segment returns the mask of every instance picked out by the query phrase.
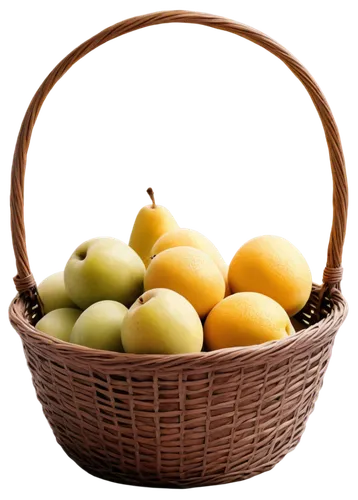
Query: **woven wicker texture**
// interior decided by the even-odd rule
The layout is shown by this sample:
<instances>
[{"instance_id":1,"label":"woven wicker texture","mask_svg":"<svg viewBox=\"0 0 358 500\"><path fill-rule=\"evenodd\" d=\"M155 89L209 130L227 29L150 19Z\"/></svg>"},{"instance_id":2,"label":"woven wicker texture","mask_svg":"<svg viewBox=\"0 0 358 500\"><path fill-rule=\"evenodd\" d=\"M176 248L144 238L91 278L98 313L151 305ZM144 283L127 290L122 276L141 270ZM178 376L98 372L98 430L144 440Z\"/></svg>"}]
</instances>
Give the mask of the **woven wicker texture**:
<instances>
[{"instance_id":1,"label":"woven wicker texture","mask_svg":"<svg viewBox=\"0 0 358 500\"><path fill-rule=\"evenodd\" d=\"M270 469L297 444L316 400L330 356L335 335L347 312L347 306L339 287L342 276L341 260L346 226L348 194L344 160L338 130L326 100L314 80L299 62L282 47L262 33L236 22L210 15L180 11L170 11L141 16L121 22L101 32L74 50L50 73L33 98L22 123L14 155L11 190L11 218L13 242L18 274L14 281L19 293L10 306L10 321L21 337L38 398L57 439L67 454L88 472L106 479L133 484L180 487L223 483L247 478ZM196 354L163 356L122 354L95 350L66 343L44 335L32 326L42 313L26 250L23 201L26 158L33 127L44 100L54 85L73 64L93 49L114 38L143 27L170 22L196 23L231 32L257 43L280 58L301 81L309 93L321 119L329 149L333 181L333 221L322 288L314 286L308 305L296 318L307 328L284 340L261 345Z\"/></svg>"}]
</instances>

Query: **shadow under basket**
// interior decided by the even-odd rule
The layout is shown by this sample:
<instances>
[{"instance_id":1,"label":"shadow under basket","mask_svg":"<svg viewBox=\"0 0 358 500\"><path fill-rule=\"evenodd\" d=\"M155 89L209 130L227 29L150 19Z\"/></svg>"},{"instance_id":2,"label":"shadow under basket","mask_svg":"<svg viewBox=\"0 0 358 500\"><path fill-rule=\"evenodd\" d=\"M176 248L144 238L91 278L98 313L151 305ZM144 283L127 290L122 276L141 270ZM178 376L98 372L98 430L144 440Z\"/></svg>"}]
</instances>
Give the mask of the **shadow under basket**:
<instances>
[{"instance_id":1,"label":"shadow under basket","mask_svg":"<svg viewBox=\"0 0 358 500\"><path fill-rule=\"evenodd\" d=\"M37 395L58 442L69 456L81 467L92 474L108 480L136 485L182 487L216 484L245 479L270 469L297 445L304 430L307 419L313 408L327 367L336 333L344 319L347 311L346 303L338 290L333 291L328 314L315 324L318 291L314 290L303 317L314 324L286 339L256 346L185 355L134 355L105 352L71 345L40 333L28 321L24 300L16 298L10 308L10 321L21 337Z\"/></svg>"},{"instance_id":2,"label":"shadow under basket","mask_svg":"<svg viewBox=\"0 0 358 500\"><path fill-rule=\"evenodd\" d=\"M181 11L169 11L145 15L118 23L91 38L65 57L47 77L33 98L23 120L14 154L11 184L11 226L18 275L14 279L18 294L10 306L10 322L20 335L39 401L59 444L78 465L93 475L112 481L136 485L179 487L211 485L246 479L270 469L297 445L316 401L330 357L335 336L347 313L347 305L340 291L342 272L341 263L347 216L347 182L343 155L337 127L329 107L321 91L307 70L284 48L262 33L239 23L212 15ZM314 286L306 307L295 319L304 329L282 340L253 346L182 355L136 355L95 350L63 342L36 330L34 325L41 315L41 306L27 256L24 223L24 183L27 154L33 128L42 105L50 90L75 62L100 45L121 35L151 25L176 22L200 24L239 35L263 47L283 61L304 85L317 109L325 132L330 156L333 184L333 222L322 286Z\"/></svg>"}]
</instances>

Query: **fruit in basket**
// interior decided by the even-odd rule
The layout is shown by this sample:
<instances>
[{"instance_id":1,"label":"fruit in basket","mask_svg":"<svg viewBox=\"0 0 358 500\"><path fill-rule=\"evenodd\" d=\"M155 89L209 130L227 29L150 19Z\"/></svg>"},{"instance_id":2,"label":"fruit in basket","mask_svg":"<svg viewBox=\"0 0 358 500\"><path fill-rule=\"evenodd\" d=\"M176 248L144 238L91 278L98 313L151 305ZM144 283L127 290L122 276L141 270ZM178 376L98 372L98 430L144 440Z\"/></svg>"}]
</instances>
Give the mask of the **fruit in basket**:
<instances>
[{"instance_id":1,"label":"fruit in basket","mask_svg":"<svg viewBox=\"0 0 358 500\"><path fill-rule=\"evenodd\" d=\"M151 251L151 256L156 255L164 250L171 248L182 246L187 246L199 249L211 257L221 271L225 281L226 287L226 295L230 294L228 287L228 266L213 243L203 235L197 231L183 228L179 228L168 232L161 236L155 243Z\"/></svg>"},{"instance_id":2,"label":"fruit in basket","mask_svg":"<svg viewBox=\"0 0 358 500\"><path fill-rule=\"evenodd\" d=\"M51 311L44 316L38 321L35 328L49 335L57 338L64 341L69 342L71 332L75 323L80 316L82 312L81 310L73 308L62 308Z\"/></svg>"},{"instance_id":3,"label":"fruit in basket","mask_svg":"<svg viewBox=\"0 0 358 500\"><path fill-rule=\"evenodd\" d=\"M113 238L96 238L85 242L76 249L67 263L64 272L64 277L66 290L71 298L80 308L85 309L94 303L104 300L113 300L121 303L128 307L143 293L143 280L145 267L139 256L127 245L121 241Z\"/></svg>"},{"instance_id":4,"label":"fruit in basket","mask_svg":"<svg viewBox=\"0 0 358 500\"><path fill-rule=\"evenodd\" d=\"M167 289L154 289L146 292L133 304L123 321L122 330L122 341L125 352L141 354L175 354L200 352L203 344L203 328L199 317L192 305L183 297L174 291Z\"/></svg>"},{"instance_id":5,"label":"fruit in basket","mask_svg":"<svg viewBox=\"0 0 358 500\"><path fill-rule=\"evenodd\" d=\"M205 317L209 312L225 295L225 283L222 274L217 266L211 258L205 253L200 250L190 247L182 246L165 250L161 252L153 258L146 272L144 280L144 287L146 291L156 288L166 288L175 291L187 299L195 309L201 318Z\"/></svg>"},{"instance_id":6,"label":"fruit in basket","mask_svg":"<svg viewBox=\"0 0 358 500\"><path fill-rule=\"evenodd\" d=\"M162 206L156 205L153 190L149 187L147 191L152 201L152 204L143 207L139 212L134 223L130 238L129 245L141 258L146 266L147 267L150 262L150 253L153 246L157 239L165 233L179 227L169 210Z\"/></svg>"},{"instance_id":7,"label":"fruit in basket","mask_svg":"<svg viewBox=\"0 0 358 500\"><path fill-rule=\"evenodd\" d=\"M70 298L65 288L64 279L64 274L62 271L53 274L49 276L38 285L38 292L43 305L44 313L46 314L51 311L56 309L65 308L75 308L77 307L73 301Z\"/></svg>"},{"instance_id":8,"label":"fruit in basket","mask_svg":"<svg viewBox=\"0 0 358 500\"><path fill-rule=\"evenodd\" d=\"M286 312L279 304L272 299L264 295L253 292L244 292L234 294L224 299L214 307L207 317L204 326L204 335L206 346L210 350L239 346L245 346L259 344L269 341L282 339L293 333L294 329Z\"/></svg>"},{"instance_id":9,"label":"fruit in basket","mask_svg":"<svg viewBox=\"0 0 358 500\"><path fill-rule=\"evenodd\" d=\"M229 283L232 293L243 292L256 292L264 294L278 302L286 311L290 317L302 309L310 296L312 285L312 276L308 265L304 257L295 246L285 239L277 236L261 236L250 240L239 249L232 261L229 268Z\"/></svg>"},{"instance_id":10,"label":"fruit in basket","mask_svg":"<svg viewBox=\"0 0 358 500\"><path fill-rule=\"evenodd\" d=\"M123 352L121 337L121 333L123 320L128 311L124 305L118 302L110 300L105 300L93 304L84 311L78 319L73 327L70 337L70 342L92 348L114 351Z\"/></svg>"}]
</instances>

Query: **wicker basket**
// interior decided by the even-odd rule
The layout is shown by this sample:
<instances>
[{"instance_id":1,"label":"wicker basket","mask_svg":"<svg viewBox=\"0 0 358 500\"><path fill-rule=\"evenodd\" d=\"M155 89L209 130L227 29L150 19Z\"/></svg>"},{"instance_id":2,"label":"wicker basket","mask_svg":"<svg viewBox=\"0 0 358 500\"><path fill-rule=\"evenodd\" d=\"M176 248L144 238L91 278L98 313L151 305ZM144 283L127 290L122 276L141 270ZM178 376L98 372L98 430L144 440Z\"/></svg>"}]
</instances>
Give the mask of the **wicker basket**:
<instances>
[{"instance_id":1,"label":"wicker basket","mask_svg":"<svg viewBox=\"0 0 358 500\"><path fill-rule=\"evenodd\" d=\"M119 23L103 31L81 45L60 62L43 83L35 95L26 113L19 134L14 155L11 190L11 215L13 242L18 274L14 280L18 293L10 307L10 321L21 337L37 395L58 442L76 463L91 474L113 481L139 485L182 487L216 484L245 479L270 469L298 444L316 400L330 356L335 336L347 313L347 305L339 290L342 276L341 259L347 218L347 183L342 149L338 131L329 107L317 84L301 64L281 46L260 32L236 22L210 15L183 11L169 11L136 17ZM254 346L183 355L134 355L95 350L63 342L37 331L33 325L42 313L37 299L36 284L30 270L25 241L23 194L26 158L33 127L43 102L54 85L75 62L100 45L123 34L148 26L174 22L195 23L231 32L262 46L283 61L302 83L310 95L323 124L329 150L333 179L333 223L322 287L314 286L311 297L305 309L297 318L306 328L286 339Z\"/></svg>"}]
</instances>

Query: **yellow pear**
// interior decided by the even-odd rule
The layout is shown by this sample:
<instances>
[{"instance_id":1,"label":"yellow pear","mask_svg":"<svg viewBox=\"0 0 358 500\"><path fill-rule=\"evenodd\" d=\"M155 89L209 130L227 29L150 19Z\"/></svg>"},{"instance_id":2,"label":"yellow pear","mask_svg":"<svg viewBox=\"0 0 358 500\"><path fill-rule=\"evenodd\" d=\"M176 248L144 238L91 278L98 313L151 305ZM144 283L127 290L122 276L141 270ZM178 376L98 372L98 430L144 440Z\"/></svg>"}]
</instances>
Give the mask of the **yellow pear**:
<instances>
[{"instance_id":1,"label":"yellow pear","mask_svg":"<svg viewBox=\"0 0 358 500\"><path fill-rule=\"evenodd\" d=\"M155 243L151 251L151 256L156 255L165 250L171 248L185 246L195 248L202 251L211 257L220 270L225 281L226 289L225 296L230 295L230 291L228 285L228 267L218 250L212 242L202 234L194 230L182 228L177 228L162 235Z\"/></svg>"},{"instance_id":2,"label":"yellow pear","mask_svg":"<svg viewBox=\"0 0 358 500\"><path fill-rule=\"evenodd\" d=\"M141 258L146 266L146 267L150 264L151 250L157 239L167 232L178 228L178 225L171 213L165 207L157 205L156 204L152 188L148 188L147 192L153 203L144 207L139 212L134 223L130 238L129 245Z\"/></svg>"}]
</instances>

